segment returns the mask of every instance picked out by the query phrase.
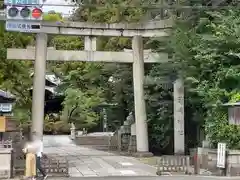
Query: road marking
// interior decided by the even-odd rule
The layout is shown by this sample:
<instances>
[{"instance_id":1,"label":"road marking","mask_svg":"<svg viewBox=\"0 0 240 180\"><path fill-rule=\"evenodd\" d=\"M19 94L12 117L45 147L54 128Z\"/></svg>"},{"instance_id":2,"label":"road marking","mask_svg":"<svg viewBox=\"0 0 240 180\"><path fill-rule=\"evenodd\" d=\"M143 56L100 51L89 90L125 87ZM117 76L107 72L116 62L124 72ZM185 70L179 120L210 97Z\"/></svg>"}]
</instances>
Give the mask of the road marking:
<instances>
[{"instance_id":1,"label":"road marking","mask_svg":"<svg viewBox=\"0 0 240 180\"><path fill-rule=\"evenodd\" d=\"M129 162L121 162L119 163L123 166L132 166L133 164Z\"/></svg>"},{"instance_id":2,"label":"road marking","mask_svg":"<svg viewBox=\"0 0 240 180\"><path fill-rule=\"evenodd\" d=\"M197 175L193 176L185 175L171 175L176 178L179 177L192 177L197 179L198 178L202 178L200 179L205 178L211 179L209 178L214 179L238 179L239 180L239 176L209 176Z\"/></svg>"},{"instance_id":3,"label":"road marking","mask_svg":"<svg viewBox=\"0 0 240 180\"><path fill-rule=\"evenodd\" d=\"M120 173L123 175L136 175L136 173L134 171L130 170L120 170Z\"/></svg>"},{"instance_id":4,"label":"road marking","mask_svg":"<svg viewBox=\"0 0 240 180\"><path fill-rule=\"evenodd\" d=\"M83 174L84 177L97 177L99 175L95 174L84 174L86 175Z\"/></svg>"},{"instance_id":5,"label":"road marking","mask_svg":"<svg viewBox=\"0 0 240 180\"><path fill-rule=\"evenodd\" d=\"M160 176L171 176L173 175L169 172L162 172L164 173Z\"/></svg>"}]
</instances>

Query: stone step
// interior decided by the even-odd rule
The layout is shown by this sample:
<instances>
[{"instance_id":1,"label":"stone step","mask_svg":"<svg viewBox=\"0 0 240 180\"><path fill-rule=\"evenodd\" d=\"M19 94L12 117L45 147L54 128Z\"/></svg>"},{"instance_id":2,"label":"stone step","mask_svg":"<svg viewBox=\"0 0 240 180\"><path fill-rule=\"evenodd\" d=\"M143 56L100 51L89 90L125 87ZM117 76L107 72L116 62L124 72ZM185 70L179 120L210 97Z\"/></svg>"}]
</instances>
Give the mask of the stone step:
<instances>
[{"instance_id":1,"label":"stone step","mask_svg":"<svg viewBox=\"0 0 240 180\"><path fill-rule=\"evenodd\" d=\"M75 140L76 144L81 145L109 145L109 136L79 136L78 138L77 136Z\"/></svg>"}]
</instances>

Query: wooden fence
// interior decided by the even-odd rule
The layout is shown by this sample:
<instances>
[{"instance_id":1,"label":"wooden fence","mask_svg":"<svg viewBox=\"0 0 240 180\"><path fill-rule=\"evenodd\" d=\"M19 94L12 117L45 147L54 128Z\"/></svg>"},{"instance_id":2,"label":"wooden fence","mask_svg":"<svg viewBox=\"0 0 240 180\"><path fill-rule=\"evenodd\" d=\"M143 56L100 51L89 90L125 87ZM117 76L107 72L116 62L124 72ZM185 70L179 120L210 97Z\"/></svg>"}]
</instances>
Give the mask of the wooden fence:
<instances>
[{"instance_id":1,"label":"wooden fence","mask_svg":"<svg viewBox=\"0 0 240 180\"><path fill-rule=\"evenodd\" d=\"M160 175L164 172L178 172L188 174L190 174L190 157L188 156L163 156L159 158L157 162L157 174Z\"/></svg>"},{"instance_id":2,"label":"wooden fence","mask_svg":"<svg viewBox=\"0 0 240 180\"><path fill-rule=\"evenodd\" d=\"M60 177L64 176L68 177L69 175L69 164L67 159L63 157L56 157L49 159L49 158L42 161L43 167L48 174L52 176L62 176Z\"/></svg>"}]
</instances>

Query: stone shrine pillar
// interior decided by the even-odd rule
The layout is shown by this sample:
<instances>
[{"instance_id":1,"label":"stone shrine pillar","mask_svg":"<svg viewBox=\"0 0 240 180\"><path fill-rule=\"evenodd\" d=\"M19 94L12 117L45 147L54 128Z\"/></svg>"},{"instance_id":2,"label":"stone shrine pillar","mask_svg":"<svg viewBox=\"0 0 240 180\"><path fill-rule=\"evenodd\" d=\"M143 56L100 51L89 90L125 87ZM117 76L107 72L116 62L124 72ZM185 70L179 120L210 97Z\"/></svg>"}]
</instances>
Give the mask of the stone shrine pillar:
<instances>
[{"instance_id":1,"label":"stone shrine pillar","mask_svg":"<svg viewBox=\"0 0 240 180\"><path fill-rule=\"evenodd\" d=\"M131 136L136 136L136 124L134 123L132 124L131 125Z\"/></svg>"},{"instance_id":2,"label":"stone shrine pillar","mask_svg":"<svg viewBox=\"0 0 240 180\"><path fill-rule=\"evenodd\" d=\"M184 85L183 80L179 78L174 83L174 153L177 154L184 154L185 152L185 143L184 124Z\"/></svg>"},{"instance_id":3,"label":"stone shrine pillar","mask_svg":"<svg viewBox=\"0 0 240 180\"><path fill-rule=\"evenodd\" d=\"M137 151L136 147L137 149L136 144L136 125L137 124L133 123L131 125L131 133L129 145L128 151L131 153L135 153Z\"/></svg>"}]
</instances>

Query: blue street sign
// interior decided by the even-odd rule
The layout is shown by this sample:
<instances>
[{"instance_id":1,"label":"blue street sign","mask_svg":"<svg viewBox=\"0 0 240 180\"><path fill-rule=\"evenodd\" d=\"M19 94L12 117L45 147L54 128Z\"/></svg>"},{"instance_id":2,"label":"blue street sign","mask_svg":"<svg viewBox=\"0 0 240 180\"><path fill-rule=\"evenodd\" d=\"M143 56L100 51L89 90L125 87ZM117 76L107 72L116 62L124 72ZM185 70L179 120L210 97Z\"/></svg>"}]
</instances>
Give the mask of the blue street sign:
<instances>
[{"instance_id":1,"label":"blue street sign","mask_svg":"<svg viewBox=\"0 0 240 180\"><path fill-rule=\"evenodd\" d=\"M39 5L43 4L43 1L42 0L4 0L4 4L7 5L38 5L41 4Z\"/></svg>"},{"instance_id":2,"label":"blue street sign","mask_svg":"<svg viewBox=\"0 0 240 180\"><path fill-rule=\"evenodd\" d=\"M22 22L10 20L8 22L7 20L5 26L7 31L23 32L36 33L40 32L40 23L39 21L33 22L35 21L22 21Z\"/></svg>"}]
</instances>

